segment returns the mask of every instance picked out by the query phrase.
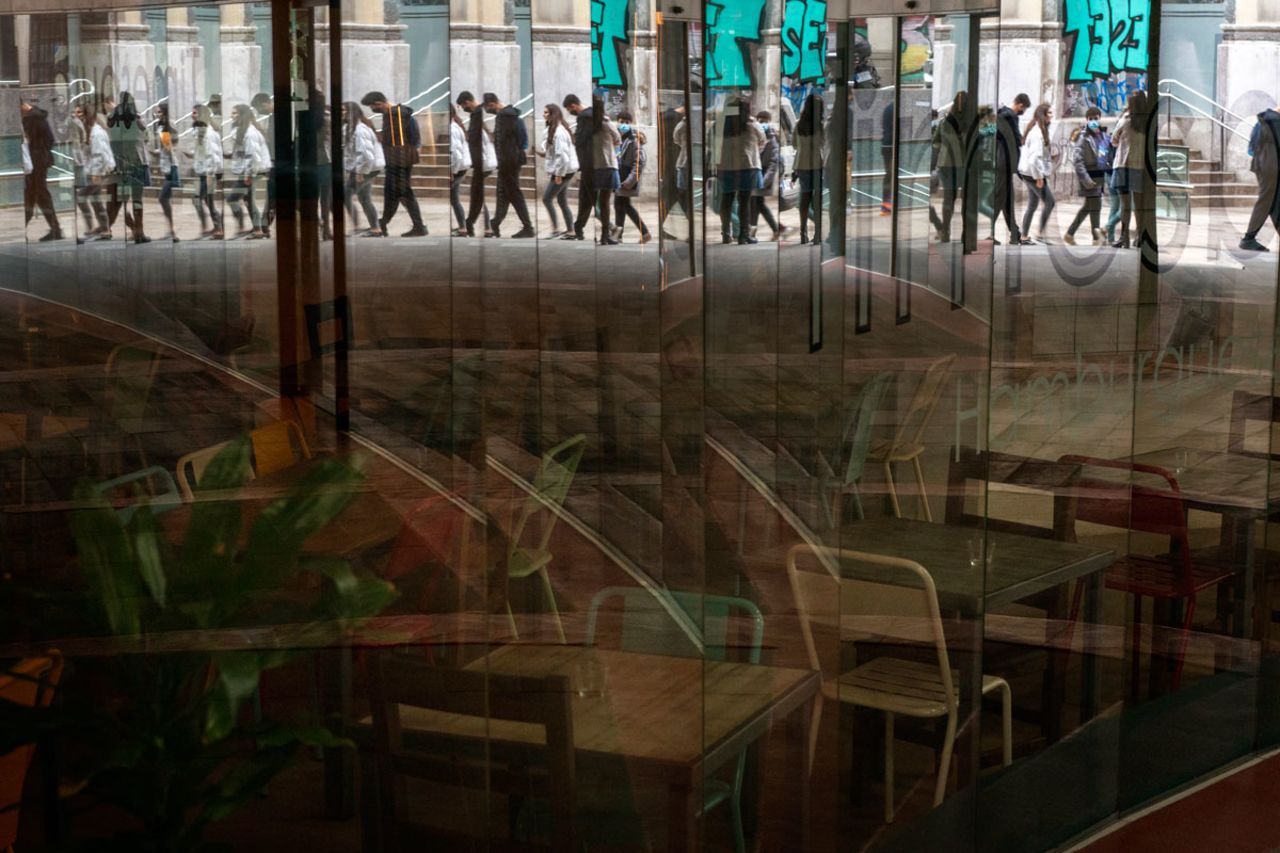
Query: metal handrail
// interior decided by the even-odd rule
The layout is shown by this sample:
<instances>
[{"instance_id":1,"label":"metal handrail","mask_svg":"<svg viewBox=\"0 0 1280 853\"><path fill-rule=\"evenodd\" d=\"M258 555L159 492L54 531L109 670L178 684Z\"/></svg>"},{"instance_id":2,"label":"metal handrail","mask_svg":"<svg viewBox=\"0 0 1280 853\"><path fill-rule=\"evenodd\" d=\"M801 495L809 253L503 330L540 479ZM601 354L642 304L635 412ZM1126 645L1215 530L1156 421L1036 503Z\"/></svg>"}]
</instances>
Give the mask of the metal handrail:
<instances>
[{"instance_id":1,"label":"metal handrail","mask_svg":"<svg viewBox=\"0 0 1280 853\"><path fill-rule=\"evenodd\" d=\"M430 111L432 107L433 107L441 101L450 97L450 93L446 91L421 108L413 112L412 115L416 116L424 114Z\"/></svg>"},{"instance_id":2,"label":"metal handrail","mask_svg":"<svg viewBox=\"0 0 1280 853\"><path fill-rule=\"evenodd\" d=\"M1158 86L1175 85L1187 92L1194 95L1223 113L1241 122L1252 121L1249 117L1242 116L1232 111L1223 105L1215 101L1207 95L1178 80L1171 78L1167 78L1159 81ZM1189 107L1195 108L1184 100L1167 92L1160 93L1175 100Z\"/></svg>"},{"instance_id":3,"label":"metal handrail","mask_svg":"<svg viewBox=\"0 0 1280 853\"><path fill-rule=\"evenodd\" d=\"M1180 104L1208 119L1225 131L1233 134L1243 139L1247 142L1250 138L1249 134L1241 132L1234 127L1228 125L1220 119L1208 112L1178 96L1165 92L1162 96Z\"/></svg>"},{"instance_id":4,"label":"metal handrail","mask_svg":"<svg viewBox=\"0 0 1280 853\"><path fill-rule=\"evenodd\" d=\"M404 103L405 106L409 106L432 92L439 87L446 84L450 81L451 77L446 75L423 91L406 100Z\"/></svg>"},{"instance_id":5,"label":"metal handrail","mask_svg":"<svg viewBox=\"0 0 1280 853\"><path fill-rule=\"evenodd\" d=\"M85 78L75 78L68 83L68 91L78 83L82 83L86 84L88 88L84 91L70 97L68 101L69 105L73 105L79 99L96 93L96 89L92 80Z\"/></svg>"}]
</instances>

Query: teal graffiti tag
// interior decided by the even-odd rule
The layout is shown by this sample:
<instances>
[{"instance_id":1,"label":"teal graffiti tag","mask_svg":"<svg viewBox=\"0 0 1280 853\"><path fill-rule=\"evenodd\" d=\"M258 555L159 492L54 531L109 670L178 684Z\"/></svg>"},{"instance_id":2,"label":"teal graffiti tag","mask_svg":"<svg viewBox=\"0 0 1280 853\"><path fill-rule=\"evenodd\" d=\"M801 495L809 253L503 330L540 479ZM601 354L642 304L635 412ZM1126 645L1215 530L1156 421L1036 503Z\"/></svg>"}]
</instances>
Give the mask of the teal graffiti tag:
<instances>
[{"instance_id":1,"label":"teal graffiti tag","mask_svg":"<svg viewBox=\"0 0 1280 853\"><path fill-rule=\"evenodd\" d=\"M722 88L750 88L754 86L754 77L748 55L748 45L760 42L766 0L708 0L706 5L707 47L706 78L708 86Z\"/></svg>"},{"instance_id":2,"label":"teal graffiti tag","mask_svg":"<svg viewBox=\"0 0 1280 853\"><path fill-rule=\"evenodd\" d=\"M1067 44L1068 67L1067 82L1085 82L1123 72L1141 72L1147 70L1150 0L1065 0L1064 35Z\"/></svg>"},{"instance_id":3,"label":"teal graffiti tag","mask_svg":"<svg viewBox=\"0 0 1280 853\"><path fill-rule=\"evenodd\" d=\"M781 37L782 47L782 75L798 83L823 84L825 75L825 57L827 0L787 0Z\"/></svg>"},{"instance_id":4,"label":"teal graffiti tag","mask_svg":"<svg viewBox=\"0 0 1280 853\"><path fill-rule=\"evenodd\" d=\"M629 0L591 0L592 79L594 87L621 88L626 86L625 72L623 58L628 41L627 27L629 7Z\"/></svg>"}]
</instances>

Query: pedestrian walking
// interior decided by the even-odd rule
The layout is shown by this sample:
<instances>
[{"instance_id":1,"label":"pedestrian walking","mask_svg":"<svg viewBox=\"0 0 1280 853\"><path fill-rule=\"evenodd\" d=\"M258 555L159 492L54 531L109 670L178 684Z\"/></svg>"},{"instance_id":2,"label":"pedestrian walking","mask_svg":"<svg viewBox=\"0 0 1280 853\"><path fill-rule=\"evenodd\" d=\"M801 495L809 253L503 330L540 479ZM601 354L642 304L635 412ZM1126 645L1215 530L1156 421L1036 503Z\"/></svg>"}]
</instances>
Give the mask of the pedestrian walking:
<instances>
[{"instance_id":1,"label":"pedestrian walking","mask_svg":"<svg viewBox=\"0 0 1280 853\"><path fill-rule=\"evenodd\" d=\"M153 111L153 120L148 132L148 148L149 164L161 181L161 189L159 195L159 203L167 224L169 236L172 242L179 242L174 222L172 198L174 192L180 185L179 170L174 152L174 144L177 134L169 120L169 110L167 104L157 104Z\"/></svg>"},{"instance_id":2,"label":"pedestrian walking","mask_svg":"<svg viewBox=\"0 0 1280 853\"><path fill-rule=\"evenodd\" d=\"M1076 131L1073 142L1072 161L1078 185L1078 191L1083 199L1083 203L1064 235L1065 242L1074 246L1076 232L1087 216L1090 222L1094 245L1101 245L1104 235L1100 224L1102 188L1106 180L1106 165L1101 124L1101 111L1096 107L1090 107L1085 113L1086 124Z\"/></svg>"},{"instance_id":3,"label":"pedestrian walking","mask_svg":"<svg viewBox=\"0 0 1280 853\"><path fill-rule=\"evenodd\" d=\"M372 90L362 98L361 104L382 114L381 143L386 164L384 178L384 200L380 230L387 233L389 224L402 202L410 217L412 227L402 234L404 238L426 236L428 231L422 219L419 205L412 186L412 168L419 161L421 142L420 132L412 110L402 104L391 104L382 92Z\"/></svg>"},{"instance_id":4,"label":"pedestrian walking","mask_svg":"<svg viewBox=\"0 0 1280 853\"><path fill-rule=\"evenodd\" d=\"M757 243L756 239L750 235L751 207L752 194L763 187L760 153L765 144L765 136L752 113L749 98L740 96L726 106L723 121L723 134L720 162L720 178L721 200L719 210L723 244L735 242L731 219L736 199L737 205L738 227L736 242L740 244Z\"/></svg>"},{"instance_id":5,"label":"pedestrian walking","mask_svg":"<svg viewBox=\"0 0 1280 853\"><path fill-rule=\"evenodd\" d=\"M24 200L25 222L29 225L38 207L50 230L38 241L47 242L60 240L64 237L48 186L48 174L53 165L55 139L47 112L41 109L29 98L23 98L20 106L25 158L24 163Z\"/></svg>"},{"instance_id":6,"label":"pedestrian walking","mask_svg":"<svg viewBox=\"0 0 1280 853\"><path fill-rule=\"evenodd\" d=\"M222 182L224 159L220 123L208 105L196 105L192 111L192 147L191 154L192 170L197 180L197 192L194 198L195 207L201 223L202 235L214 239L224 239L223 219L216 197L216 189Z\"/></svg>"},{"instance_id":7,"label":"pedestrian walking","mask_svg":"<svg viewBox=\"0 0 1280 853\"><path fill-rule=\"evenodd\" d=\"M1030 230L1032 221L1038 207L1040 208L1038 238L1043 242L1049 216L1055 204L1050 181L1052 170L1052 159L1049 130L1052 119L1052 108L1048 103L1041 103L1034 111L1033 118L1024 135L1024 141L1020 152L1018 170L1019 176L1027 186L1029 194L1028 204L1021 223L1022 245L1029 245L1034 243Z\"/></svg>"},{"instance_id":8,"label":"pedestrian walking","mask_svg":"<svg viewBox=\"0 0 1280 853\"><path fill-rule=\"evenodd\" d=\"M467 236L474 236L474 224L483 214L485 238L492 236L491 225L485 194L485 181L497 167L496 151L493 144L492 136L485 123L486 112L469 91L464 91L457 97L457 104L468 113L467 140L472 163L472 175L469 188L470 201L466 224Z\"/></svg>"},{"instance_id":9,"label":"pedestrian walking","mask_svg":"<svg viewBox=\"0 0 1280 853\"><path fill-rule=\"evenodd\" d=\"M1257 114L1257 122L1249 140L1250 169L1255 174L1258 186L1258 195L1250 217L1247 229L1238 246L1243 250L1263 252L1269 249L1256 238L1266 220L1270 219L1275 228L1280 232L1280 199L1277 195L1277 179L1280 172L1280 109L1270 108Z\"/></svg>"},{"instance_id":10,"label":"pedestrian walking","mask_svg":"<svg viewBox=\"0 0 1280 853\"><path fill-rule=\"evenodd\" d=\"M618 150L619 187L614 198L614 238L621 242L627 219L635 223L640 233L639 242L643 244L651 241L651 234L633 203L633 199L639 196L643 179L647 166L646 139L643 133L634 127L634 118L630 112L623 110L618 115L617 127L621 140Z\"/></svg>"},{"instance_id":11,"label":"pedestrian walking","mask_svg":"<svg viewBox=\"0 0 1280 853\"><path fill-rule=\"evenodd\" d=\"M449 123L450 141L449 149L450 163L450 204L457 226L453 236L468 236L466 212L461 201L461 184L468 171L472 169L472 159L466 136L466 130L459 115L459 109L456 104L450 106L450 119Z\"/></svg>"},{"instance_id":12,"label":"pedestrian walking","mask_svg":"<svg viewBox=\"0 0 1280 853\"><path fill-rule=\"evenodd\" d=\"M531 238L535 236L527 205L520 183L521 171L527 161L528 139L527 128L515 107L501 102L495 93L488 92L483 95L483 108L495 117L494 143L497 154L497 205L491 224L491 229L495 237L500 236L500 228L510 207L514 209L523 227L511 237L519 239Z\"/></svg>"},{"instance_id":13,"label":"pedestrian walking","mask_svg":"<svg viewBox=\"0 0 1280 853\"><path fill-rule=\"evenodd\" d=\"M543 117L546 133L543 150L539 153L545 158L545 169L547 181L542 200L550 218L552 228L551 237L555 238L571 232L573 225L573 217L567 199L567 192L574 176L580 169L571 131L561 108L554 104L548 104L544 106ZM557 213L557 205L564 222L564 229L560 228Z\"/></svg>"},{"instance_id":14,"label":"pedestrian walking","mask_svg":"<svg viewBox=\"0 0 1280 853\"><path fill-rule=\"evenodd\" d=\"M256 202L256 184L271 172L272 162L265 136L256 124L252 107L246 104L239 104L232 108L232 121L233 129L229 185L227 195L227 202L237 223L238 232L244 235L245 211L246 206L252 230L245 236L253 240L267 238L267 233L264 227L263 214Z\"/></svg>"},{"instance_id":15,"label":"pedestrian walking","mask_svg":"<svg viewBox=\"0 0 1280 853\"><path fill-rule=\"evenodd\" d=\"M793 138L796 151L793 179L799 182L800 243L804 244L810 241L808 226L811 217L814 223L813 241L818 242L821 238L822 175L824 167L825 151L824 102L819 94L812 93L806 98L796 125L796 130Z\"/></svg>"},{"instance_id":16,"label":"pedestrian walking","mask_svg":"<svg viewBox=\"0 0 1280 853\"><path fill-rule=\"evenodd\" d=\"M612 196L621 186L617 153L622 140L618 129L605 112L602 100L594 96L590 119L592 124L591 139L592 143L591 158L594 165L593 183L596 193L596 213L601 223L601 233L599 241L601 245L615 245L619 242L613 235L611 224Z\"/></svg>"},{"instance_id":17,"label":"pedestrian walking","mask_svg":"<svg viewBox=\"0 0 1280 853\"><path fill-rule=\"evenodd\" d=\"M117 172L113 198L109 208L109 220L112 225L123 208L125 222L136 244L150 243L150 239L145 233L143 223L143 191L151 183L142 117L138 114L134 97L128 92L121 92L119 101L107 116L107 127Z\"/></svg>"},{"instance_id":18,"label":"pedestrian walking","mask_svg":"<svg viewBox=\"0 0 1280 853\"><path fill-rule=\"evenodd\" d=\"M562 107L575 117L573 141L579 164L579 173L577 211L572 230L561 237L567 240L583 240L585 227L597 203L597 193L595 182L594 142L593 137L595 126L594 109L584 105L576 94L569 93L562 100Z\"/></svg>"},{"instance_id":19,"label":"pedestrian walking","mask_svg":"<svg viewBox=\"0 0 1280 853\"><path fill-rule=\"evenodd\" d=\"M74 152L74 157L79 177L78 183L80 194L79 206L86 223L86 232L77 242L82 243L90 239L111 240L110 215L104 197L114 179L116 165L108 133L99 121L93 106L86 101L75 106L74 113L80 131Z\"/></svg>"},{"instance_id":20,"label":"pedestrian walking","mask_svg":"<svg viewBox=\"0 0 1280 853\"><path fill-rule=\"evenodd\" d=\"M750 236L755 239L759 220L762 216L772 230L774 240L779 240L784 231L768 205L769 198L778 194L778 179L782 166L781 150L777 133L772 124L772 115L768 110L761 110L756 115L757 124L765 136L765 143L760 155L762 174L762 185L760 189L753 192L750 225Z\"/></svg>"},{"instance_id":21,"label":"pedestrian walking","mask_svg":"<svg viewBox=\"0 0 1280 853\"><path fill-rule=\"evenodd\" d=\"M1021 244L1022 233L1016 220L1015 206L1016 194L1016 176L1023 139L1020 125L1022 116L1032 105L1027 93L1017 93L1011 105L1000 107L997 111L995 194L994 202L997 218L1003 216L1008 232L1008 242L1012 245Z\"/></svg>"},{"instance_id":22,"label":"pedestrian walking","mask_svg":"<svg viewBox=\"0 0 1280 853\"><path fill-rule=\"evenodd\" d=\"M346 177L346 191L344 201L350 214L353 224L357 221L356 208L357 202L369 226L362 236L374 238L387 236L381 226L381 220L372 199L373 185L385 166L385 156L372 125L360 104L355 102L347 102L342 109L344 170Z\"/></svg>"}]
</instances>

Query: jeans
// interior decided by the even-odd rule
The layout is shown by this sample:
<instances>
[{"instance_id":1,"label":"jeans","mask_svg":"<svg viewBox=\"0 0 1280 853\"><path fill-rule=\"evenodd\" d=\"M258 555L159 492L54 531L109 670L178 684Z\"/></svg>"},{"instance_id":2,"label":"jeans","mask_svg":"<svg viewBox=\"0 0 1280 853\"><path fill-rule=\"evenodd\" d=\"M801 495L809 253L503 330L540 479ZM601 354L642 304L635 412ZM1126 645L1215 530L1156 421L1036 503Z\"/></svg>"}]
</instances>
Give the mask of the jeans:
<instances>
[{"instance_id":1,"label":"jeans","mask_svg":"<svg viewBox=\"0 0 1280 853\"><path fill-rule=\"evenodd\" d=\"M215 197L217 179L209 175L198 175L198 183L197 194L193 200L203 229L211 218L214 230L221 230L223 222Z\"/></svg>"},{"instance_id":2,"label":"jeans","mask_svg":"<svg viewBox=\"0 0 1280 853\"><path fill-rule=\"evenodd\" d=\"M1109 177L1107 181L1109 204L1109 213L1104 227L1109 240L1114 241L1115 237L1115 227L1119 223L1122 211L1121 195L1117 188L1117 179L1114 171Z\"/></svg>"},{"instance_id":3,"label":"jeans","mask_svg":"<svg viewBox=\"0 0 1280 853\"><path fill-rule=\"evenodd\" d=\"M617 226L622 229L625 225L628 218L639 228L642 235L649 232L632 202L632 197L627 196L615 195L613 202L614 206L614 218Z\"/></svg>"},{"instance_id":4,"label":"jeans","mask_svg":"<svg viewBox=\"0 0 1280 853\"><path fill-rule=\"evenodd\" d=\"M1085 197L1081 208L1077 213L1068 229L1067 233L1073 236L1087 216L1091 222L1091 228L1095 231L1100 228L1101 196Z\"/></svg>"},{"instance_id":5,"label":"jeans","mask_svg":"<svg viewBox=\"0 0 1280 853\"><path fill-rule=\"evenodd\" d=\"M450 186L450 205L458 228L465 230L467 222L466 212L461 202L461 183L468 170L461 170L451 175Z\"/></svg>"},{"instance_id":6,"label":"jeans","mask_svg":"<svg viewBox=\"0 0 1280 853\"><path fill-rule=\"evenodd\" d=\"M1029 194L1028 205L1023 216L1021 232L1024 237L1029 234L1033 216L1038 206L1043 205L1039 220L1039 229L1042 235L1047 224L1049 215L1056 204L1048 179L1042 180L1042 186L1037 187L1036 180L1020 173L1021 178L1027 186Z\"/></svg>"},{"instance_id":7,"label":"jeans","mask_svg":"<svg viewBox=\"0 0 1280 853\"><path fill-rule=\"evenodd\" d=\"M562 215L566 230L572 229L573 217L567 199L567 192L573 176L571 175L562 176L560 182L556 181L554 177L550 178L543 192L542 201L548 213L554 230L560 230L557 215L557 205Z\"/></svg>"},{"instance_id":8,"label":"jeans","mask_svg":"<svg viewBox=\"0 0 1280 853\"><path fill-rule=\"evenodd\" d=\"M247 206L250 222L255 230L260 230L262 226L262 213L258 207L255 196L255 187L256 179L252 176L239 176L232 179L226 200L239 224L243 222L244 210L241 205Z\"/></svg>"},{"instance_id":9,"label":"jeans","mask_svg":"<svg viewBox=\"0 0 1280 853\"><path fill-rule=\"evenodd\" d=\"M380 220L372 198L373 185L378 173L377 171L364 175L353 172L348 173L345 201L354 224L356 217L355 205L358 201L371 229L379 226Z\"/></svg>"},{"instance_id":10,"label":"jeans","mask_svg":"<svg viewBox=\"0 0 1280 853\"><path fill-rule=\"evenodd\" d=\"M780 232L780 226L768 206L766 196L754 196L752 199L751 222L750 223L753 230L757 225L759 218L763 217L775 235Z\"/></svg>"},{"instance_id":11,"label":"jeans","mask_svg":"<svg viewBox=\"0 0 1280 853\"><path fill-rule=\"evenodd\" d=\"M159 196L159 203L172 232L173 229L172 195L174 190L178 185L179 179L178 169L174 165L165 176Z\"/></svg>"}]
</instances>

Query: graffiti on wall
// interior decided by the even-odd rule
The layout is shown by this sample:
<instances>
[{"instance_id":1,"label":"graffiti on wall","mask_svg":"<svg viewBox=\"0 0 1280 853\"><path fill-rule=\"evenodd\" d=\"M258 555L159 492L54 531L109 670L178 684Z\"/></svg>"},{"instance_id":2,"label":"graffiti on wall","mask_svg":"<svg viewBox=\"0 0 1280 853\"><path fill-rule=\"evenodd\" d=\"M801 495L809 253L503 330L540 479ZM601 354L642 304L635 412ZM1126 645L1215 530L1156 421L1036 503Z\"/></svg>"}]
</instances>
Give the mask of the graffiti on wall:
<instances>
[{"instance_id":1,"label":"graffiti on wall","mask_svg":"<svg viewBox=\"0 0 1280 853\"><path fill-rule=\"evenodd\" d=\"M1150 0L1066 0L1064 11L1064 40L1067 46L1067 83L1082 83L1124 72L1144 72L1147 66L1150 11Z\"/></svg>"},{"instance_id":2,"label":"graffiti on wall","mask_svg":"<svg viewBox=\"0 0 1280 853\"><path fill-rule=\"evenodd\" d=\"M625 64L624 59L628 41L627 25L629 16L629 0L591 0L590 32L592 48L592 77L594 86L602 88L622 88L626 86Z\"/></svg>"},{"instance_id":3,"label":"graffiti on wall","mask_svg":"<svg viewBox=\"0 0 1280 853\"><path fill-rule=\"evenodd\" d=\"M825 76L825 57L827 30L826 18L828 5L826 0L786 0L781 38L782 49L781 68L782 76L790 78L794 83L823 85Z\"/></svg>"},{"instance_id":4,"label":"graffiti on wall","mask_svg":"<svg viewBox=\"0 0 1280 853\"><path fill-rule=\"evenodd\" d=\"M1105 115L1118 115L1124 110L1129 98L1134 92L1147 90L1147 75L1143 73L1118 75L1108 78L1096 79L1081 83L1069 84L1066 88L1066 105L1063 116L1073 116L1082 115L1091 107L1096 107Z\"/></svg>"},{"instance_id":5,"label":"graffiti on wall","mask_svg":"<svg viewBox=\"0 0 1280 853\"><path fill-rule=\"evenodd\" d=\"M767 0L707 0L705 9L706 19L706 84L714 88L753 88L755 84L753 66L750 55L750 45L760 42Z\"/></svg>"}]
</instances>

